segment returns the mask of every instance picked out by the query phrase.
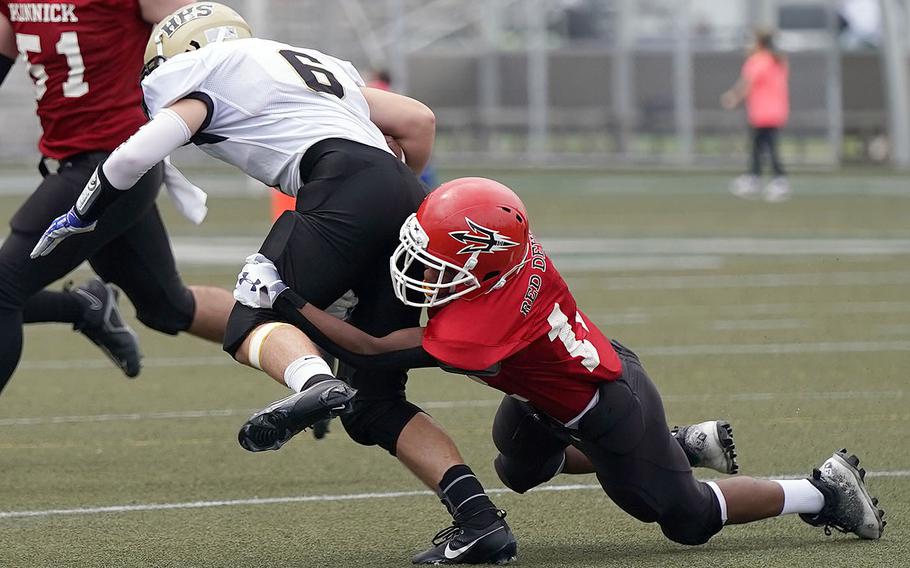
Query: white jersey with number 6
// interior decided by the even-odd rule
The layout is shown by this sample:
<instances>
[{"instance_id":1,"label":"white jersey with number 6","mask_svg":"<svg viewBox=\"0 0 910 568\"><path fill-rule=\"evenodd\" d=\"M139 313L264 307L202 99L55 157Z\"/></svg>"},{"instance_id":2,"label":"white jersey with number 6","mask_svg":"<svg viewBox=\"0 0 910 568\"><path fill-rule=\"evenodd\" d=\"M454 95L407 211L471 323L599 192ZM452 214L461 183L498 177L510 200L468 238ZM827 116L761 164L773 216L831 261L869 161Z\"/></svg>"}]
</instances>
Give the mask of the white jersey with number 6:
<instances>
[{"instance_id":1,"label":"white jersey with number 6","mask_svg":"<svg viewBox=\"0 0 910 568\"><path fill-rule=\"evenodd\" d=\"M194 98L205 102L208 107L208 116L193 140L205 152L239 168L252 177L295 197L302 184L299 172L299 163L304 153L317 142L331 138L347 139L391 152L382 133L370 120L369 107L360 89L365 83L351 64L316 51L267 40L253 38L208 45L203 49L178 55L164 62L141 83L149 116L183 98Z\"/></svg>"}]
</instances>

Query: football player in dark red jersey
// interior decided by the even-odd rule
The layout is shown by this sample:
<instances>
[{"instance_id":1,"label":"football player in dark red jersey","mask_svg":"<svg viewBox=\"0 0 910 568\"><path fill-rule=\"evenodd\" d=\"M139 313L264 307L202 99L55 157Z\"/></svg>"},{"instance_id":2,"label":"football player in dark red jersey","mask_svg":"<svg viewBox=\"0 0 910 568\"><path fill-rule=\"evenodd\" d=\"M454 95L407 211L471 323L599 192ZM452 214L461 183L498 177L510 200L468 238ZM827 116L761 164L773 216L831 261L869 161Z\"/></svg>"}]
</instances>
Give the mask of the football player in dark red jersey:
<instances>
[{"instance_id":1,"label":"football player in dark red jersey","mask_svg":"<svg viewBox=\"0 0 910 568\"><path fill-rule=\"evenodd\" d=\"M0 391L16 368L22 350L22 322L68 322L98 344L129 377L140 371L140 358L135 333L121 320L113 288L98 279L64 292L43 291L44 287L70 272L86 260L103 280L118 285L136 306L138 319L151 328L171 335L182 331L220 342L233 301L230 292L213 287L185 287L177 273L170 245L154 200L164 177L161 163L150 171L99 222L96 231L60 246L67 247L51 257L29 260L29 254L50 222L70 208L99 162L148 120L143 111L139 80L146 45L154 23L192 0L72 0L65 2L0 0L0 83L20 53L35 84L38 114L43 131L38 147L43 157L40 167L44 180L10 220L11 231L0 248L0 334L4 339L0 354Z\"/></svg>"},{"instance_id":2,"label":"football player in dark red jersey","mask_svg":"<svg viewBox=\"0 0 910 568\"><path fill-rule=\"evenodd\" d=\"M520 494L562 473L595 473L608 496L625 511L644 522L657 522L668 539L688 545L704 544L726 524L739 524L796 512L809 524L853 533L864 539L879 539L884 528L883 513L867 491L858 459L842 449L804 480L767 480L739 477L701 483L693 476L683 440L669 433L660 396L634 352L607 337L579 310L569 289L539 243L531 235L524 205L510 189L489 179L467 178L449 182L430 194L400 230L400 245L389 262L397 297L405 304L430 308L426 327L400 330L381 338L372 337L313 307L291 289L282 286L278 272L262 254L250 257L239 277L235 295L246 305L276 309L330 352L357 367L439 367L471 376L506 393L494 421L493 436L499 452L494 465L502 482ZM476 562L476 558L452 553L472 544L485 550L484 535L460 527L442 534L437 546L414 558L419 563ZM307 425L307 408L278 406L256 414L246 426L299 429ZM415 276L415 266L422 268L423 277Z\"/></svg>"}]
</instances>

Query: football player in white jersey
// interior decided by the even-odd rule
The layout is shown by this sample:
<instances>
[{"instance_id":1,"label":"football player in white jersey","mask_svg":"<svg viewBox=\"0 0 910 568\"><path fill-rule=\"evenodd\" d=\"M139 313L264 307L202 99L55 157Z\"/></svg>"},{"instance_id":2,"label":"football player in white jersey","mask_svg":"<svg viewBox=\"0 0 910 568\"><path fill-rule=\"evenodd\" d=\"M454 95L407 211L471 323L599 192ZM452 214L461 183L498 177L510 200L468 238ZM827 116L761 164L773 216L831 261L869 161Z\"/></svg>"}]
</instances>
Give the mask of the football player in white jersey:
<instances>
[{"instance_id":1,"label":"football player in white jersey","mask_svg":"<svg viewBox=\"0 0 910 568\"><path fill-rule=\"evenodd\" d=\"M275 223L256 257L274 261L285 284L317 307L326 308L351 289L358 298L349 322L376 337L419 325L420 309L404 305L396 299L388 274L388 259L398 244L399 227L417 208L427 193L415 176L427 164L435 135L435 116L425 105L407 97L367 87L351 64L313 50L252 37L248 24L232 9L213 2L199 2L171 14L158 25L150 39L142 88L151 120L100 164L73 208L50 225L32 255L47 255L64 238L93 229L100 213L150 168L188 141L262 182L297 198L295 211L285 212ZM339 414L350 437L363 445L378 445L393 455L442 498L467 546L437 555L419 555L420 563L504 562L515 556L517 546L501 510L495 507L449 437L435 421L405 398L406 373L400 369L346 370L347 382L337 379L308 338L271 309L253 309L238 303L233 308L223 346L239 362L262 370L295 393L254 415L239 432L240 445L251 451L276 450L298 431L292 425L313 422L298 415L318 407L319 419ZM204 207L191 185L177 196L178 204L191 211ZM387 136L406 158L407 166L390 149ZM284 290L259 287L266 299Z\"/></svg>"}]
</instances>

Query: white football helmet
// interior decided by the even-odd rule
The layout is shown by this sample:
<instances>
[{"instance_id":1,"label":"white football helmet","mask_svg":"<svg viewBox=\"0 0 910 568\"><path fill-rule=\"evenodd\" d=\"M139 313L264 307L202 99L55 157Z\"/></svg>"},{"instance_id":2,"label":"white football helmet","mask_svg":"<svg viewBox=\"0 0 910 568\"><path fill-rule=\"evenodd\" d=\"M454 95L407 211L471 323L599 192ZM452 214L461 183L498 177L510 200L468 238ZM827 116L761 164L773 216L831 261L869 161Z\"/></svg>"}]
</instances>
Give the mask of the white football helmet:
<instances>
[{"instance_id":1,"label":"white football helmet","mask_svg":"<svg viewBox=\"0 0 910 568\"><path fill-rule=\"evenodd\" d=\"M143 78L155 70L161 63L169 58L181 53L200 49L209 44L228 40L250 38L252 34L250 26L239 14L229 7L215 2L199 2L182 7L166 17L154 28L145 52L145 63L142 74Z\"/></svg>"}]
</instances>

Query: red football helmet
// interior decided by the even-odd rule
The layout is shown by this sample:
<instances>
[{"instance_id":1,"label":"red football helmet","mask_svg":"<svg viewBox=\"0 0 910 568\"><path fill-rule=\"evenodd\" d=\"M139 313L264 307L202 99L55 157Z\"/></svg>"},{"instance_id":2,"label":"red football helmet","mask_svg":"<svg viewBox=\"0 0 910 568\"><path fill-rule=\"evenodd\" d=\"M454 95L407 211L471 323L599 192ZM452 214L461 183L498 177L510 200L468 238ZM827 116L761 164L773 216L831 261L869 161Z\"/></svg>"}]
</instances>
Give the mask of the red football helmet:
<instances>
[{"instance_id":1,"label":"red football helmet","mask_svg":"<svg viewBox=\"0 0 910 568\"><path fill-rule=\"evenodd\" d=\"M407 305L422 307L438 306L459 298L471 299L499 288L524 265L529 257L529 226L525 206L514 192L498 182L482 178L460 178L444 184L428 195L416 213L408 217L400 231L400 244L390 259L390 269L396 296ZM419 278L407 274L416 260L425 269ZM425 297L423 302L412 301L406 296L409 290L420 292ZM424 277L428 271L431 278Z\"/></svg>"}]
</instances>

